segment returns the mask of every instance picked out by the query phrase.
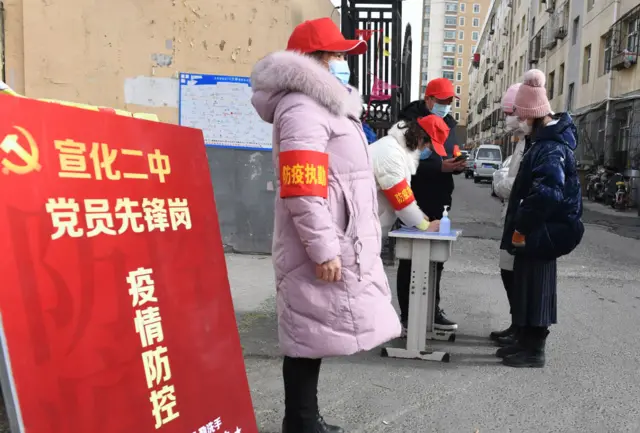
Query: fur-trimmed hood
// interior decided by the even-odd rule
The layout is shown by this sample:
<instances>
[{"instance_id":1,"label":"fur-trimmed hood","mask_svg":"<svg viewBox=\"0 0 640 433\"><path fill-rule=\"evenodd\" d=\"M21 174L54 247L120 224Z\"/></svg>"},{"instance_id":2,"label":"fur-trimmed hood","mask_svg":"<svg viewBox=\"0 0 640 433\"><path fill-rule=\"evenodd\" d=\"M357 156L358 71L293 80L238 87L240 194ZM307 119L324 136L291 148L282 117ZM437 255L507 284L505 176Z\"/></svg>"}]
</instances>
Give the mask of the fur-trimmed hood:
<instances>
[{"instance_id":1,"label":"fur-trimmed hood","mask_svg":"<svg viewBox=\"0 0 640 433\"><path fill-rule=\"evenodd\" d=\"M273 123L275 110L279 102L286 94L295 92L305 94L333 114L339 116L351 116L359 118L363 109L361 96L355 88L345 86L327 70L314 59L291 51L280 51L268 55L262 59L254 66L251 76L251 84L253 92L252 103L261 118L268 123Z\"/></svg>"}]
</instances>

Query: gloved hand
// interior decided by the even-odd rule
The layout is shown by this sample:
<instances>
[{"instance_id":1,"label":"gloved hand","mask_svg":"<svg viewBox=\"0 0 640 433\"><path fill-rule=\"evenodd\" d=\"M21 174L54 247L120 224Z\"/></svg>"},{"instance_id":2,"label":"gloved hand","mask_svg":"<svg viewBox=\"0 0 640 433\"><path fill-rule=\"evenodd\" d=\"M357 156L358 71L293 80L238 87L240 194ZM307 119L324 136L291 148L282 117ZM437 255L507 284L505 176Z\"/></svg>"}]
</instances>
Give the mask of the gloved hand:
<instances>
[{"instance_id":1,"label":"gloved hand","mask_svg":"<svg viewBox=\"0 0 640 433\"><path fill-rule=\"evenodd\" d=\"M512 236L512 245L516 247L524 247L525 245L525 236L520 233L519 232L514 230L514 232Z\"/></svg>"},{"instance_id":2,"label":"gloved hand","mask_svg":"<svg viewBox=\"0 0 640 433\"><path fill-rule=\"evenodd\" d=\"M430 223L429 220L425 217L419 224L415 226L418 230L425 231L430 227Z\"/></svg>"}]
</instances>

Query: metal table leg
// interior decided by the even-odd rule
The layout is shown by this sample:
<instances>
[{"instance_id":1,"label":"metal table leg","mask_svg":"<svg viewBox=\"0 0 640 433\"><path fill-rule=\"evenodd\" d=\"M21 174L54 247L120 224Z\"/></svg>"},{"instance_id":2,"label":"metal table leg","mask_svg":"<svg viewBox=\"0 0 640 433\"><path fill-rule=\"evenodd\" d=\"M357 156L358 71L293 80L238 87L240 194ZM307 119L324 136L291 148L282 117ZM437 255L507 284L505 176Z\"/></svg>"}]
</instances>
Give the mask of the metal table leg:
<instances>
[{"instance_id":1,"label":"metal table leg","mask_svg":"<svg viewBox=\"0 0 640 433\"><path fill-rule=\"evenodd\" d=\"M429 291L428 296L430 300L426 328L426 338L432 340L447 341L454 342L456 333L453 331L446 331L435 329L434 326L436 302L437 269L438 262L429 262L429 280L428 285Z\"/></svg>"},{"instance_id":2,"label":"metal table leg","mask_svg":"<svg viewBox=\"0 0 640 433\"><path fill-rule=\"evenodd\" d=\"M425 346L429 324L433 325L435 294L435 268L430 262L431 242L427 241L412 242L412 258L411 281L409 301L409 318L407 330L406 348L383 348L382 356L398 358L432 361L448 362L450 357L447 352L436 352Z\"/></svg>"}]
</instances>

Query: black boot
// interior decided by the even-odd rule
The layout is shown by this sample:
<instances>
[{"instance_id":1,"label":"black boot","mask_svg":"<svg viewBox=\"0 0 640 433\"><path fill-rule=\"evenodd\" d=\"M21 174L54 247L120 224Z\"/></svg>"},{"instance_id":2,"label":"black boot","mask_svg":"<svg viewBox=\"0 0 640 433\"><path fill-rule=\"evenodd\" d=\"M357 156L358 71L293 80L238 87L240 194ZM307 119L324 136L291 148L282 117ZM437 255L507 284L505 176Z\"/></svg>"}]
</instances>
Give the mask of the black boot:
<instances>
[{"instance_id":1,"label":"black boot","mask_svg":"<svg viewBox=\"0 0 640 433\"><path fill-rule=\"evenodd\" d=\"M517 333L512 344L507 346L502 347L496 351L495 356L499 358L505 358L513 355L523 350L528 336L527 329L525 328L520 328Z\"/></svg>"},{"instance_id":2,"label":"black boot","mask_svg":"<svg viewBox=\"0 0 640 433\"><path fill-rule=\"evenodd\" d=\"M338 426L330 425L325 422L322 416L319 414L317 414L316 429L314 433L344 433L344 429Z\"/></svg>"},{"instance_id":3,"label":"black boot","mask_svg":"<svg viewBox=\"0 0 640 433\"><path fill-rule=\"evenodd\" d=\"M490 339L496 341L498 340L498 338L504 337L512 334L516 326L512 324L507 328L503 330L499 331L494 331L490 333Z\"/></svg>"},{"instance_id":4,"label":"black boot","mask_svg":"<svg viewBox=\"0 0 640 433\"><path fill-rule=\"evenodd\" d=\"M506 347L514 345L517 341L520 333L520 329L516 326L512 324L511 332L501 337L497 338L496 342L497 346L502 347Z\"/></svg>"},{"instance_id":5,"label":"black boot","mask_svg":"<svg viewBox=\"0 0 640 433\"><path fill-rule=\"evenodd\" d=\"M529 333L529 337L527 338L522 350L514 354L503 359L503 365L519 368L541 368L545 366L545 349L546 339L549 333L546 327L533 327Z\"/></svg>"},{"instance_id":6,"label":"black boot","mask_svg":"<svg viewBox=\"0 0 640 433\"><path fill-rule=\"evenodd\" d=\"M453 331L457 330L458 326L456 323L446 318L444 311L438 308L436 310L434 322L434 328L438 330L445 331Z\"/></svg>"}]
</instances>

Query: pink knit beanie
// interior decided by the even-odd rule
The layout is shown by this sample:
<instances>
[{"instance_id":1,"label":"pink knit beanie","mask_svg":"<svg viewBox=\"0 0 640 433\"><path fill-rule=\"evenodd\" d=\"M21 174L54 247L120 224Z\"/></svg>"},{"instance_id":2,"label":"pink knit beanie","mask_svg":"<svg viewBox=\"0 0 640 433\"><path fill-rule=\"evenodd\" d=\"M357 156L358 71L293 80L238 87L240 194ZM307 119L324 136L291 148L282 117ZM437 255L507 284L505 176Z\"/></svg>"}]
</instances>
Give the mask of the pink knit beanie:
<instances>
[{"instance_id":1,"label":"pink knit beanie","mask_svg":"<svg viewBox=\"0 0 640 433\"><path fill-rule=\"evenodd\" d=\"M547 98L545 84L545 75L541 70L535 69L531 69L525 73L523 82L516 95L514 105L515 111L515 115L522 119L532 119L544 117L552 112L550 104Z\"/></svg>"},{"instance_id":2,"label":"pink knit beanie","mask_svg":"<svg viewBox=\"0 0 640 433\"><path fill-rule=\"evenodd\" d=\"M510 86L505 93L502 98L502 108L503 112L509 115L513 113L514 109L514 104L516 95L518 91L521 86L521 83L517 83Z\"/></svg>"}]
</instances>

